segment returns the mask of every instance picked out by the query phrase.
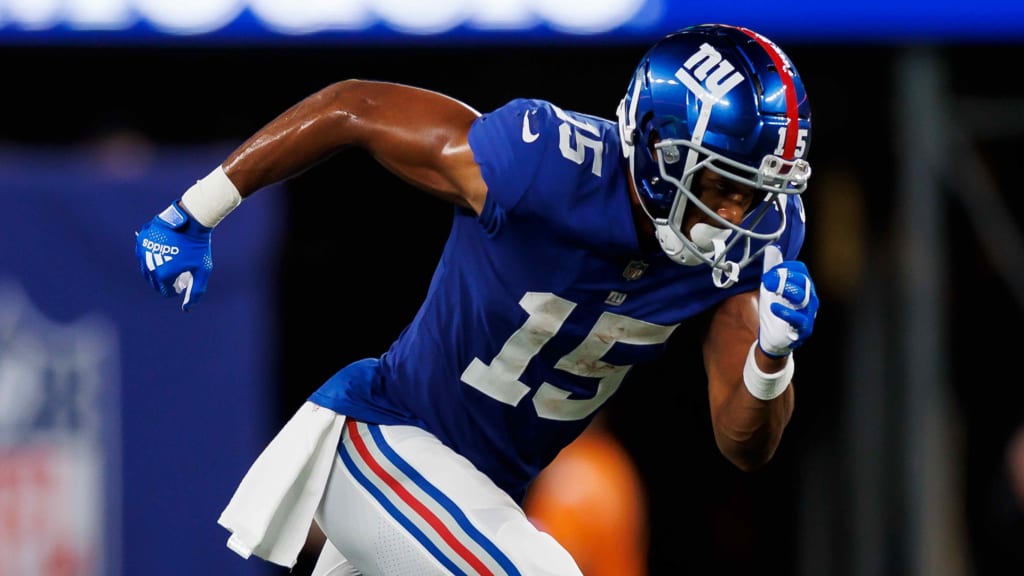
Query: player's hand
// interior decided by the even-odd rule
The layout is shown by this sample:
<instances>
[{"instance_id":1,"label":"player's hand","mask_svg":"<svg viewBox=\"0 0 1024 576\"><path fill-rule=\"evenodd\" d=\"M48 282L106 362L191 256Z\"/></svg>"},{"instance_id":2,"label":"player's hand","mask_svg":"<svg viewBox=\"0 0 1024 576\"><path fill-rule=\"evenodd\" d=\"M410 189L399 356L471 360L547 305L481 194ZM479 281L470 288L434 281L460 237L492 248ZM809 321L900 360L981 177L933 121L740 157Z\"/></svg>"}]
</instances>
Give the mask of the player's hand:
<instances>
[{"instance_id":1,"label":"player's hand","mask_svg":"<svg viewBox=\"0 0 1024 576\"><path fill-rule=\"evenodd\" d=\"M765 248L763 256L764 261L759 300L759 346L768 356L783 357L799 346L811 335L819 303L813 282L804 263L796 260L784 261L780 249L775 245L770 245Z\"/></svg>"},{"instance_id":2,"label":"player's hand","mask_svg":"<svg viewBox=\"0 0 1024 576\"><path fill-rule=\"evenodd\" d=\"M212 229L201 225L176 203L172 203L169 207L143 226L136 234L135 252L139 262L142 275L158 292L169 298L184 293L182 308L186 312L198 302L206 290L207 282L213 267L211 247L211 237Z\"/></svg>"}]
</instances>

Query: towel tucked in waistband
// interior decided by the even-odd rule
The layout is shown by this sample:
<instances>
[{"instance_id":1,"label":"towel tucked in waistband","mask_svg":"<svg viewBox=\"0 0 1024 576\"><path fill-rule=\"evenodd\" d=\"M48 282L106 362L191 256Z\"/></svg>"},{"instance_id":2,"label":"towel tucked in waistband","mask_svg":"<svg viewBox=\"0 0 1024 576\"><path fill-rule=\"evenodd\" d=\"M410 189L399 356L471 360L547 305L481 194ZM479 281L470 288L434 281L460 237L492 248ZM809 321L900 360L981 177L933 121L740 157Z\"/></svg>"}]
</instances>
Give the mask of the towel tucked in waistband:
<instances>
[{"instance_id":1,"label":"towel tucked in waistband","mask_svg":"<svg viewBox=\"0 0 1024 576\"><path fill-rule=\"evenodd\" d=\"M244 558L254 555L270 562L289 568L294 566L307 538L333 463L346 417L307 401L278 433L249 469L217 522L232 533L227 542L229 548Z\"/></svg>"}]
</instances>

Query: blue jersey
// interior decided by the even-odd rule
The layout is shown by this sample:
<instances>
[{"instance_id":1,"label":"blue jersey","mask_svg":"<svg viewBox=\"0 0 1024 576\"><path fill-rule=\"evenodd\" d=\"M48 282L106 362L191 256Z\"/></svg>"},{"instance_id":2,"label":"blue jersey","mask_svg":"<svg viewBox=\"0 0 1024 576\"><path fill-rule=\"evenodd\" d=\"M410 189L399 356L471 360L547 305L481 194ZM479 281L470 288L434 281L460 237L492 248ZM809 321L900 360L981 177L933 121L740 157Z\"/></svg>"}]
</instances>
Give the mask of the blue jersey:
<instances>
[{"instance_id":1,"label":"blue jersey","mask_svg":"<svg viewBox=\"0 0 1024 576\"><path fill-rule=\"evenodd\" d=\"M563 110L545 101L517 99L475 121L468 139L489 191L481 214L457 207L450 234L419 313L381 357L357 361L335 374L310 399L337 412L372 423L414 425L425 429L465 457L519 502L537 473L582 432L596 412L621 385L632 367L656 359L678 326L730 296L759 288L761 266L746 266L735 286L716 288L708 265L684 266L673 262L658 249L644 251L632 216L628 178L616 124L608 120ZM804 219L798 196L787 201L787 230L779 243L786 259L795 258L804 239ZM774 210L759 226L767 230L779 224Z\"/></svg>"}]
</instances>

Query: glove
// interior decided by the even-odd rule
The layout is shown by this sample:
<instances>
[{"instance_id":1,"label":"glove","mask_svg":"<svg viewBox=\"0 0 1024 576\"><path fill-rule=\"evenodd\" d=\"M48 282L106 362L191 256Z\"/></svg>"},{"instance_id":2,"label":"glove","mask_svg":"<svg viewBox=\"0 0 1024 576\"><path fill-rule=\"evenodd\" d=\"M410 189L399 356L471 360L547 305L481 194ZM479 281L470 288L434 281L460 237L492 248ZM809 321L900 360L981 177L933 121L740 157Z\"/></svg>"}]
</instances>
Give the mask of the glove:
<instances>
[{"instance_id":1,"label":"glove","mask_svg":"<svg viewBox=\"0 0 1024 576\"><path fill-rule=\"evenodd\" d=\"M175 202L143 226L136 234L135 252L140 264L141 273L154 289L166 297L184 293L182 310L187 311L198 302L206 290L208 279L213 267L211 247L211 237L212 229L201 225Z\"/></svg>"},{"instance_id":2,"label":"glove","mask_svg":"<svg viewBox=\"0 0 1024 576\"><path fill-rule=\"evenodd\" d=\"M804 263L796 260L784 261L779 247L773 244L765 247L759 301L759 345L763 352L772 357L783 357L799 346L811 335L819 304L813 282Z\"/></svg>"}]
</instances>

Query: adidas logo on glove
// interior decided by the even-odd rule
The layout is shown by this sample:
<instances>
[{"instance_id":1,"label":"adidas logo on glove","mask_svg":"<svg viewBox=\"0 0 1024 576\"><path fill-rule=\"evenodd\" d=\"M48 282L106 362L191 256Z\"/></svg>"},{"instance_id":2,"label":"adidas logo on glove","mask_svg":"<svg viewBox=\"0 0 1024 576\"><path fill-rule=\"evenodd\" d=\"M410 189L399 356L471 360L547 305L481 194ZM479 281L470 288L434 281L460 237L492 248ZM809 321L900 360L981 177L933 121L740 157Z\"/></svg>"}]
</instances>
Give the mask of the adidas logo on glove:
<instances>
[{"instance_id":1,"label":"adidas logo on glove","mask_svg":"<svg viewBox=\"0 0 1024 576\"><path fill-rule=\"evenodd\" d=\"M180 252L179 247L154 242L148 239L142 239L142 246L147 250L146 255L146 266L151 271L169 261Z\"/></svg>"}]
</instances>

